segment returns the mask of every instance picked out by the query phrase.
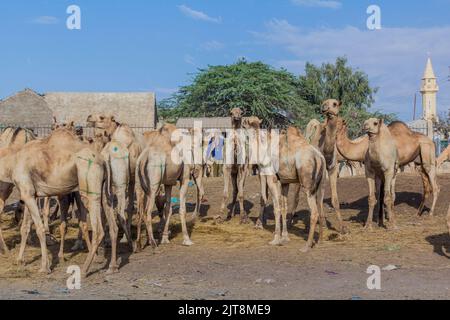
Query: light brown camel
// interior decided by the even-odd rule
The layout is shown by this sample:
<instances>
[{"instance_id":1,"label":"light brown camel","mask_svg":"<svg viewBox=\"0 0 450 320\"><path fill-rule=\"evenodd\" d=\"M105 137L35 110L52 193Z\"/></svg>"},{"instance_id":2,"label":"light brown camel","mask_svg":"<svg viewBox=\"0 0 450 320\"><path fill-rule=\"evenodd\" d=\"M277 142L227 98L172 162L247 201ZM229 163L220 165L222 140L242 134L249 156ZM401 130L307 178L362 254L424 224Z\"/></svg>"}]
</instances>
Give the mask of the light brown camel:
<instances>
[{"instance_id":1,"label":"light brown camel","mask_svg":"<svg viewBox=\"0 0 450 320\"><path fill-rule=\"evenodd\" d=\"M389 131L397 147L399 159L399 166L402 167L414 162L419 168L419 172L423 184L424 194L418 210L418 215L422 214L426 201L431 194L433 198L432 206L430 210L430 216L433 216L440 190L437 181L437 172L435 152L435 145L431 139L420 133L414 132L403 123L397 121L388 125ZM344 121L340 119L338 125L339 127L337 137L337 148L342 155L349 160L361 162L365 160L365 155L368 149L369 140L368 137L362 137L352 141L348 137L347 128Z\"/></svg>"},{"instance_id":2,"label":"light brown camel","mask_svg":"<svg viewBox=\"0 0 450 320\"><path fill-rule=\"evenodd\" d=\"M437 161L437 167L440 167L444 162L449 161L450 161L450 146L444 150L438 158Z\"/></svg>"},{"instance_id":3,"label":"light brown camel","mask_svg":"<svg viewBox=\"0 0 450 320\"><path fill-rule=\"evenodd\" d=\"M368 136L369 140L369 146L366 154L365 161L366 176L369 186L369 211L367 221L365 226L368 230L372 230L373 212L377 202L376 191L377 180L384 185L384 199L384 204L387 210L389 220L392 225L393 229L397 229L394 212L395 186L396 175L399 167L399 158L396 144L388 128L381 119L372 118L364 122L364 129ZM382 218L378 224L383 225Z\"/></svg>"},{"instance_id":4,"label":"light brown camel","mask_svg":"<svg viewBox=\"0 0 450 320\"><path fill-rule=\"evenodd\" d=\"M31 131L27 129L17 128L7 128L2 134L0 138L2 147L0 147L0 158L8 154L21 148L27 143L36 139L35 135ZM0 181L0 217L3 212L5 205L6 201L12 193L14 188L14 184L6 182ZM0 254L4 254L9 252L6 244L3 238L1 228L0 229ZM48 215L46 221L46 231L48 231Z\"/></svg>"},{"instance_id":5,"label":"light brown camel","mask_svg":"<svg viewBox=\"0 0 450 320\"><path fill-rule=\"evenodd\" d=\"M101 241L104 235L100 213L102 188L105 173L104 169L105 163L101 156L90 148L88 144L80 141L71 131L64 129L59 129L46 139L29 143L19 150L14 150L0 158L0 181L8 183L14 183L20 193L21 197L28 209L29 214L25 214L21 230L22 239L18 258L18 262L22 263L25 246L32 220L36 227L36 231L41 245L42 263L40 271L49 273L50 269L45 238L45 232L36 201L36 197L63 196L79 190L84 201L88 203L89 212L92 229L92 246L82 270L83 274L87 273Z\"/></svg>"},{"instance_id":6,"label":"light brown camel","mask_svg":"<svg viewBox=\"0 0 450 320\"><path fill-rule=\"evenodd\" d=\"M95 136L97 141L103 136L103 141L113 141L122 148L123 147L127 149L128 172L114 172L114 170L126 169L122 166L118 165L116 159L116 165L111 167L113 171L112 174L117 177L128 177L128 187L120 189L116 187L113 189L122 191L125 190L127 191L125 200L120 194L121 200L126 202L126 208L127 216L124 222L120 213L116 211L118 214L119 220L125 228L125 235L130 245L131 245L130 233L132 217L135 212L135 198L137 197L135 193L136 176L135 176L137 160L143 149L143 143L140 138L128 125L117 122L114 116L102 114L93 114L88 117L87 121L88 127L94 127ZM113 154L109 159L115 159ZM119 204L119 207L123 207L123 204ZM123 179L119 184L124 183Z\"/></svg>"},{"instance_id":7,"label":"light brown camel","mask_svg":"<svg viewBox=\"0 0 450 320\"><path fill-rule=\"evenodd\" d=\"M271 243L277 245L289 240L287 226L288 201L289 185L292 184L298 185L306 194L309 207L311 211L310 228L307 242L302 252L307 252L313 245L316 226L320 219L319 230L319 241L323 241L323 229L325 225L325 218L323 210L323 205L324 183L326 175L326 163L325 159L319 150L308 143L298 129L292 127L287 129L287 133L279 136L279 170L277 174L281 184L281 217L279 213L276 209L276 202L274 202L276 220L275 235L274 241ZM272 187L271 190L273 200L278 196L273 193L277 188ZM276 176L267 177L269 183L271 179L276 180ZM282 220L283 230L281 233L280 222L280 217Z\"/></svg>"},{"instance_id":8,"label":"light brown camel","mask_svg":"<svg viewBox=\"0 0 450 320\"><path fill-rule=\"evenodd\" d=\"M224 163L223 167L224 187L223 198L221 208L221 214L223 215L217 218L222 221L227 211L226 207L229 196L230 181L232 185L233 195L231 205L231 209L226 218L227 220L232 218L236 213L236 203L239 202L240 213L241 217L241 223L248 223L248 214L245 210L244 205L244 188L246 179L249 173L248 154L245 149L246 149L241 140L243 132L242 128L243 113L241 109L237 108L233 108L231 111L232 131L228 132L231 136L227 137L228 145L225 146L226 149L231 148L232 163Z\"/></svg>"},{"instance_id":9,"label":"light brown camel","mask_svg":"<svg viewBox=\"0 0 450 320\"><path fill-rule=\"evenodd\" d=\"M160 193L162 187L164 186L166 203L164 217L161 221L161 225L164 225L161 243L164 244L170 243L169 238L169 225L172 212L171 203L171 196L172 188L180 180L180 214L183 236L183 245L190 246L193 244L189 236L186 223L186 196L191 173L191 166L183 163L183 156L176 147L181 140L173 134L177 129L174 125L166 124L159 130L157 135L154 135L150 145L143 151L138 160L137 164L136 175L138 180L137 187L142 189L146 196L146 202L144 210L140 211L140 216L138 222L137 248L141 250L141 226L145 212L147 216L145 221L148 237L148 241L152 246L156 246L156 242L153 235L152 218L152 212L157 197Z\"/></svg>"}]
</instances>

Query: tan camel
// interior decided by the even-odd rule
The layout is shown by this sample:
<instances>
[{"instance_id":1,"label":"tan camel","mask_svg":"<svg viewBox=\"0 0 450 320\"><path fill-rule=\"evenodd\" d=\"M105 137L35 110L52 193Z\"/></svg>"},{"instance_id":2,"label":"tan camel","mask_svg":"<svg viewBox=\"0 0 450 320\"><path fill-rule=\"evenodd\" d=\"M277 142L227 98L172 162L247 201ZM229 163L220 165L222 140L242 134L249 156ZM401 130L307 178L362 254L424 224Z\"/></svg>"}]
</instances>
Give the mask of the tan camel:
<instances>
[{"instance_id":1,"label":"tan camel","mask_svg":"<svg viewBox=\"0 0 450 320\"><path fill-rule=\"evenodd\" d=\"M444 150L438 158L437 161L437 167L440 167L444 162L449 161L450 161L450 146Z\"/></svg>"},{"instance_id":2,"label":"tan camel","mask_svg":"<svg viewBox=\"0 0 450 320\"><path fill-rule=\"evenodd\" d=\"M290 127L285 134L280 135L279 142L279 170L277 175L281 183L281 213L283 229L281 233L279 211L275 210L276 221L275 234L275 238L272 244L277 245L289 240L287 226L288 201L289 185L292 184L298 185L306 194L309 207L311 211L310 228L307 242L302 252L307 252L313 245L316 226L320 219L319 230L319 241L323 241L323 229L325 225L325 218L323 210L323 205L324 183L326 175L326 160L317 148L309 144L297 128ZM274 195L272 190L278 190L272 186L271 191L274 200L278 195ZM270 176L267 178L270 183L271 178ZM276 180L275 175L271 179ZM276 208L276 204L274 201L274 207Z\"/></svg>"},{"instance_id":3,"label":"tan camel","mask_svg":"<svg viewBox=\"0 0 450 320\"><path fill-rule=\"evenodd\" d=\"M184 163L182 156L175 148L180 141L174 137L174 133L177 129L174 125L166 124L159 131L157 135L153 135L153 138L149 146L143 151L138 160L137 164L136 175L138 179L137 188L141 188L144 192L147 198L144 210L140 211L140 216L138 222L137 248L141 250L141 225L144 218L144 213L148 214L145 221L148 237L148 241L152 246L156 246L156 242L153 235L152 218L152 212L157 197L160 193L163 186L165 190L165 197L166 203L164 217L161 221L161 225L164 225L161 243L164 244L170 243L169 238L169 225L172 212L171 203L171 196L172 188L180 180L180 214L183 236L183 245L188 246L193 245L187 230L186 219L186 196L191 173L191 166Z\"/></svg>"},{"instance_id":4,"label":"tan camel","mask_svg":"<svg viewBox=\"0 0 450 320\"><path fill-rule=\"evenodd\" d=\"M0 147L0 157L6 156L8 153L14 152L22 147L27 143L36 139L35 135L31 131L27 129L17 128L7 128L2 134L0 138L2 147ZM3 212L5 205L6 201L12 193L14 188L14 184L6 182L0 181L0 217ZM0 229L0 254L10 253L3 238L1 228ZM48 215L45 223L47 233L48 231Z\"/></svg>"},{"instance_id":5,"label":"tan camel","mask_svg":"<svg viewBox=\"0 0 450 320\"><path fill-rule=\"evenodd\" d=\"M223 200L221 207L221 212L222 216L218 220L223 220L226 213L226 206L228 199L230 182L232 183L233 195L230 212L228 214L226 220L231 219L236 213L235 209L237 200L239 204L241 219L241 223L248 223L248 215L244 208L244 188L246 179L249 173L248 154L244 154L245 146L241 145L240 136L242 127L243 113L241 109L237 108L233 108L230 113L231 113L232 127L231 136L228 141L232 140L230 145L224 147L231 148L231 153L233 156L233 163L229 164L225 163L223 166L224 186ZM238 161L239 158L242 161Z\"/></svg>"},{"instance_id":6,"label":"tan camel","mask_svg":"<svg viewBox=\"0 0 450 320\"><path fill-rule=\"evenodd\" d=\"M386 207L390 223L394 229L397 229L394 212L395 186L396 175L399 167L399 158L396 144L388 128L381 119L372 118L364 122L364 129L368 136L369 140L369 146L366 154L365 161L366 176L369 186L369 212L366 224L367 230L372 230L373 214L374 209L377 202L376 191L377 180L383 183L385 189L380 192L384 192L384 204ZM378 224L383 225L382 218Z\"/></svg>"},{"instance_id":7,"label":"tan camel","mask_svg":"<svg viewBox=\"0 0 450 320\"><path fill-rule=\"evenodd\" d=\"M15 184L19 191L22 199L27 207L29 214L24 215L24 219L21 230L22 239L18 258L18 262L22 263L26 241L31 225L31 218L36 227L36 231L41 245L42 263L40 271L50 273L50 268L47 253L44 228L36 201L36 197L63 196L75 191L78 189L82 196L84 201L88 203L90 219L93 233L92 238L92 246L83 268L83 274L87 273L101 241L104 235L100 213L101 203L102 186L104 179L104 161L101 156L90 148L88 144L80 141L71 131L64 129L58 129L49 137L40 141L32 141L19 150L12 151L0 158L0 181Z\"/></svg>"},{"instance_id":8,"label":"tan camel","mask_svg":"<svg viewBox=\"0 0 450 320\"><path fill-rule=\"evenodd\" d=\"M402 167L414 162L419 168L419 173L422 179L424 191L421 203L418 210L418 215L422 214L426 201L431 194L433 198L432 206L430 210L430 216L433 216L440 190L437 181L437 172L435 152L435 145L431 139L420 133L414 132L401 122L392 122L388 127L391 135L397 147L399 159L399 166ZM339 118L337 140L337 147L340 153L348 160L361 162L365 160L365 156L368 149L369 140L368 137L362 137L352 141L348 137L347 128L344 121Z\"/></svg>"}]
</instances>

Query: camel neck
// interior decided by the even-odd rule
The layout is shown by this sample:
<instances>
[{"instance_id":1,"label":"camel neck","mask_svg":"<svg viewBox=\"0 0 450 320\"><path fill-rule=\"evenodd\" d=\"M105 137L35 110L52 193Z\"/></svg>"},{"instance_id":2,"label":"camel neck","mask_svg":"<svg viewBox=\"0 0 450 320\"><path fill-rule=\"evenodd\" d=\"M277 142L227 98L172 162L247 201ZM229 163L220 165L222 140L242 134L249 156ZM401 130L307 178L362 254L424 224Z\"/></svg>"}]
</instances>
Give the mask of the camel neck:
<instances>
[{"instance_id":1,"label":"camel neck","mask_svg":"<svg viewBox=\"0 0 450 320\"><path fill-rule=\"evenodd\" d=\"M364 161L368 148L368 138L369 137L365 136L353 141L349 139L348 134L347 128L343 128L337 135L336 144L338 150L341 155L346 159L352 161L356 161L360 162Z\"/></svg>"}]
</instances>

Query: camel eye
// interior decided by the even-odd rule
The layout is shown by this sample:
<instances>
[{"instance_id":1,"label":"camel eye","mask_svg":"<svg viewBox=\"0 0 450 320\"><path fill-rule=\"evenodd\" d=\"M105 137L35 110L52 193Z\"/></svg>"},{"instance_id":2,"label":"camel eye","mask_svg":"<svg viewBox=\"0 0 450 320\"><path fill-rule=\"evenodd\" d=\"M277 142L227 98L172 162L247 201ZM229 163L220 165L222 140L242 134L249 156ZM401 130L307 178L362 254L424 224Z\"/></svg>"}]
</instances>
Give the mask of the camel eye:
<instances>
[{"instance_id":1,"label":"camel eye","mask_svg":"<svg viewBox=\"0 0 450 320\"><path fill-rule=\"evenodd\" d=\"M374 125L377 126L378 126L378 122L375 122Z\"/></svg>"},{"instance_id":2,"label":"camel eye","mask_svg":"<svg viewBox=\"0 0 450 320\"><path fill-rule=\"evenodd\" d=\"M334 107L337 107L337 103L335 101L333 104Z\"/></svg>"},{"instance_id":3,"label":"camel eye","mask_svg":"<svg viewBox=\"0 0 450 320\"><path fill-rule=\"evenodd\" d=\"M101 115L100 120L102 120L103 122L104 118L103 115L102 117Z\"/></svg>"}]
</instances>

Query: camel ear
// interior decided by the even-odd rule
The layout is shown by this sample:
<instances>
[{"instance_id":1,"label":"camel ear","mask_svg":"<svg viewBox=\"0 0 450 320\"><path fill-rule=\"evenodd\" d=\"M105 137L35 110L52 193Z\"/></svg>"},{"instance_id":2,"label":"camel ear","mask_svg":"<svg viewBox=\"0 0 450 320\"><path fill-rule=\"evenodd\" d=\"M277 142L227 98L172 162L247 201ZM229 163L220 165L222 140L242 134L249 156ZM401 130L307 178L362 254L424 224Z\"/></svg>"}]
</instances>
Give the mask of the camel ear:
<instances>
[{"instance_id":1,"label":"camel ear","mask_svg":"<svg viewBox=\"0 0 450 320\"><path fill-rule=\"evenodd\" d=\"M339 108L342 107L342 101L338 101L338 106Z\"/></svg>"},{"instance_id":2,"label":"camel ear","mask_svg":"<svg viewBox=\"0 0 450 320\"><path fill-rule=\"evenodd\" d=\"M70 127L75 127L75 122L74 121L70 121L69 124Z\"/></svg>"},{"instance_id":3,"label":"camel ear","mask_svg":"<svg viewBox=\"0 0 450 320\"><path fill-rule=\"evenodd\" d=\"M55 124L56 126L57 122L56 116L53 116L53 124Z\"/></svg>"},{"instance_id":4,"label":"camel ear","mask_svg":"<svg viewBox=\"0 0 450 320\"><path fill-rule=\"evenodd\" d=\"M382 118L379 119L380 123L380 126L384 124L384 119Z\"/></svg>"}]
</instances>

